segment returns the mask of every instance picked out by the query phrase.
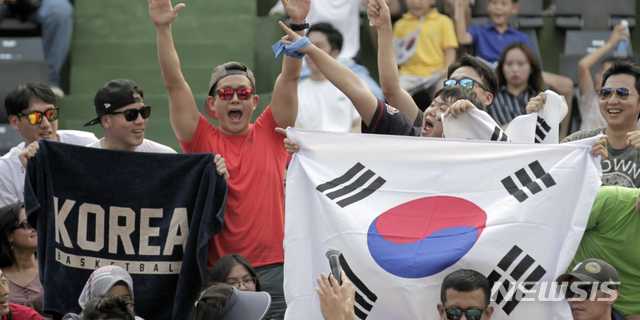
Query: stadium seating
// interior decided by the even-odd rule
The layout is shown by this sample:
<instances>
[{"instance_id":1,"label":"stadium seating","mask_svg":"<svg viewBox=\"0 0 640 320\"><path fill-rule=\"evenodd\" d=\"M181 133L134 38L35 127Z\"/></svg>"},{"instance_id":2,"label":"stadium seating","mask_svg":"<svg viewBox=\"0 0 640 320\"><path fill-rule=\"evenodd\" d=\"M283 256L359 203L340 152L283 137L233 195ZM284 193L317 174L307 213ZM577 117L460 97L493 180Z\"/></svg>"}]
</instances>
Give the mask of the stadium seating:
<instances>
[{"instance_id":1,"label":"stadium seating","mask_svg":"<svg viewBox=\"0 0 640 320\"><path fill-rule=\"evenodd\" d=\"M42 42L40 38L26 38L13 37L9 38L0 38L0 70L2 70L0 78L0 123L7 123L6 111L4 107L4 98L8 92L21 83L28 82L43 81L47 81L47 66L42 51Z\"/></svg>"}]
</instances>

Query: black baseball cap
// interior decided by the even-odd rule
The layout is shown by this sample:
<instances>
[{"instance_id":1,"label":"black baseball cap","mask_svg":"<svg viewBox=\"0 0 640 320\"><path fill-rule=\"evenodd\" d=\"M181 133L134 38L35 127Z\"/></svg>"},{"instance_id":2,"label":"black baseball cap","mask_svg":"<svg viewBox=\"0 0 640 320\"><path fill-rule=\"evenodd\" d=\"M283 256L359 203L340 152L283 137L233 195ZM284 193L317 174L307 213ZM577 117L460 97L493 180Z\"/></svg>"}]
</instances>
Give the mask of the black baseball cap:
<instances>
[{"instance_id":1,"label":"black baseball cap","mask_svg":"<svg viewBox=\"0 0 640 320\"><path fill-rule=\"evenodd\" d=\"M570 282L575 280L592 283L619 283L620 281L617 270L610 264L600 259L593 258L589 258L577 264L572 271L564 274L558 277L557 282Z\"/></svg>"},{"instance_id":2,"label":"black baseball cap","mask_svg":"<svg viewBox=\"0 0 640 320\"><path fill-rule=\"evenodd\" d=\"M100 119L103 115L108 114L128 105L138 102L143 102L143 91L134 81L126 79L116 79L108 82L97 92L94 101L95 109L97 117L87 123L83 126L91 126L100 123Z\"/></svg>"}]
</instances>

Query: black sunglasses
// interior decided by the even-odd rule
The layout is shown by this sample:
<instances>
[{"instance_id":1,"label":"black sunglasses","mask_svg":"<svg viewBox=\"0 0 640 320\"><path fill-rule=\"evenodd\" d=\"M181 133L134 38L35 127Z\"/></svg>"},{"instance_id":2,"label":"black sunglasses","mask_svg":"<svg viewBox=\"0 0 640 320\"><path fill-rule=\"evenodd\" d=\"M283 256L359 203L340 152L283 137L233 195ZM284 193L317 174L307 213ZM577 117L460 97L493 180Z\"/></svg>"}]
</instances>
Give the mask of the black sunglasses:
<instances>
[{"instance_id":1,"label":"black sunglasses","mask_svg":"<svg viewBox=\"0 0 640 320\"><path fill-rule=\"evenodd\" d=\"M628 88L621 87L619 88L611 88L605 87L600 90L599 94L601 99L607 99L611 97L614 93L622 100L626 100L630 94L630 92Z\"/></svg>"},{"instance_id":2,"label":"black sunglasses","mask_svg":"<svg viewBox=\"0 0 640 320\"><path fill-rule=\"evenodd\" d=\"M451 87L459 85L460 87L468 89L473 89L476 85L486 91L489 91L486 87L479 82L473 79L465 77L466 78L458 79L448 79L444 81L444 87Z\"/></svg>"},{"instance_id":3,"label":"black sunglasses","mask_svg":"<svg viewBox=\"0 0 640 320\"><path fill-rule=\"evenodd\" d=\"M456 307L451 307L445 309L447 320L457 320L461 319L463 315L469 320L480 320L483 314L484 310L479 308L470 308L464 309Z\"/></svg>"},{"instance_id":4,"label":"black sunglasses","mask_svg":"<svg viewBox=\"0 0 640 320\"><path fill-rule=\"evenodd\" d=\"M151 113L151 106L144 106L138 109L130 109L123 111L110 112L109 114L123 114L126 120L130 122L138 119L139 114L143 119L146 119L150 117Z\"/></svg>"}]
</instances>

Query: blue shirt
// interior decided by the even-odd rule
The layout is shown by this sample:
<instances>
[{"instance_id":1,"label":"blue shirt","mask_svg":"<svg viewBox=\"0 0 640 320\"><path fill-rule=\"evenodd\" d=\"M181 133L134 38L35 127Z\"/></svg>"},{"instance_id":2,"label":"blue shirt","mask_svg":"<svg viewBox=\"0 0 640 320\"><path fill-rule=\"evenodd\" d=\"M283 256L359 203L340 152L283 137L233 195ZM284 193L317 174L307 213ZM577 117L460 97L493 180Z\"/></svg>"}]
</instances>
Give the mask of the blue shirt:
<instances>
[{"instance_id":1,"label":"blue shirt","mask_svg":"<svg viewBox=\"0 0 640 320\"><path fill-rule=\"evenodd\" d=\"M484 25L473 25L469 27L468 32L472 35L475 55L491 63L497 62L504 48L514 43L520 42L525 44L534 51L534 49L528 37L525 33L519 31L514 28L510 27L503 33L500 33L493 24L488 24Z\"/></svg>"}]
</instances>

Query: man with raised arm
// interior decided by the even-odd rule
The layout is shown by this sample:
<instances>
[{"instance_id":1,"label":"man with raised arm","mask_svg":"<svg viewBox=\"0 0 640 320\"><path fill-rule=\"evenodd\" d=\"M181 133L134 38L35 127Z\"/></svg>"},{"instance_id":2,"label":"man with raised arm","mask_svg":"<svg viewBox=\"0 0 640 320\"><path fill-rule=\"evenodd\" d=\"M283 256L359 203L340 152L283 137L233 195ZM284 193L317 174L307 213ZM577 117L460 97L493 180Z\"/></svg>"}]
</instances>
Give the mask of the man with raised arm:
<instances>
[{"instance_id":1,"label":"man with raised arm","mask_svg":"<svg viewBox=\"0 0 640 320\"><path fill-rule=\"evenodd\" d=\"M395 107L418 127L422 124L423 113L406 90L402 89L393 45L393 32L389 8L385 0L369 0L367 11L370 25L377 30L378 42L378 65L380 82L384 95L390 104ZM497 90L497 81L494 72L482 62L471 56L465 55L448 67L447 74L448 80L444 81L444 86L460 86L473 91L478 101L486 109L492 102Z\"/></svg>"},{"instance_id":2,"label":"man with raised arm","mask_svg":"<svg viewBox=\"0 0 640 320\"><path fill-rule=\"evenodd\" d=\"M281 73L276 80L271 103L258 118L254 124L250 124L251 115L258 105L259 97L255 94L255 79L252 71L239 62L228 62L215 67L212 74L205 108L207 115L218 120L219 126L210 125L205 116L199 112L191 88L183 76L178 55L173 40L171 26L178 14L186 5L182 3L172 6L171 0L148 0L150 17L156 28L158 57L165 85L170 97L170 122L183 150L188 153L208 152L221 154L225 158L229 174L228 191L223 230L212 239L209 248L209 262L213 264L219 257L232 253L240 254L248 259L258 272L264 290L270 293L272 300L271 308L265 319L283 319L285 307L283 290L284 172L288 156L283 146L283 137L275 132L276 127L294 126L297 114L297 87L302 60L285 55ZM310 0L283 0L292 27L300 32L305 29L305 19L310 6Z\"/></svg>"}]
</instances>

